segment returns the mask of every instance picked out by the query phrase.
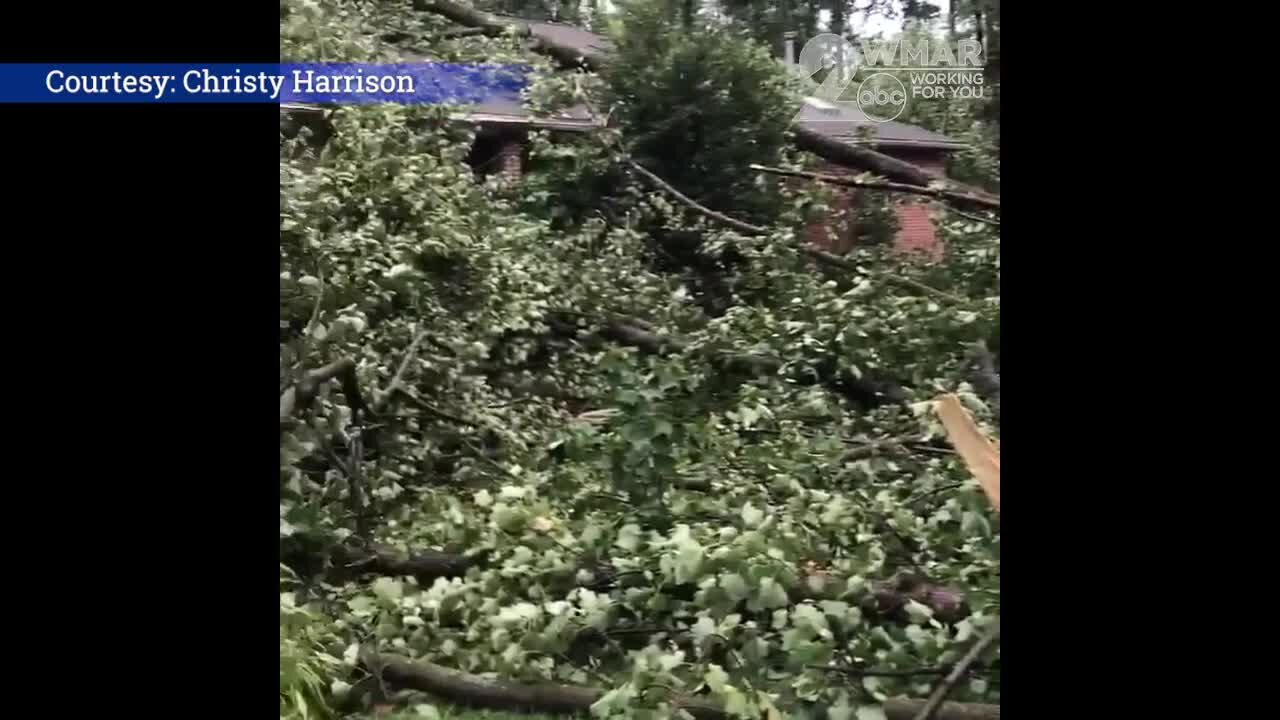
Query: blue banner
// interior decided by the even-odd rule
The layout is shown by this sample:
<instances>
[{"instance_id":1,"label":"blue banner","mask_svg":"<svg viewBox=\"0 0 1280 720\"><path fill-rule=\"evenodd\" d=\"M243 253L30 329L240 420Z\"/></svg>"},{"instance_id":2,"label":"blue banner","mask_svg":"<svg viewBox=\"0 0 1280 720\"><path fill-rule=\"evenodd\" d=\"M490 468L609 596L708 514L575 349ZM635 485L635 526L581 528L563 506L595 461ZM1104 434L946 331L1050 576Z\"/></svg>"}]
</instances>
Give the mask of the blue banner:
<instances>
[{"instance_id":1,"label":"blue banner","mask_svg":"<svg viewBox=\"0 0 1280 720\"><path fill-rule=\"evenodd\" d=\"M0 64L0 103L228 103L419 104L479 104L491 99L516 97L526 87L529 66L440 63L366 64L303 63L287 64Z\"/></svg>"}]
</instances>

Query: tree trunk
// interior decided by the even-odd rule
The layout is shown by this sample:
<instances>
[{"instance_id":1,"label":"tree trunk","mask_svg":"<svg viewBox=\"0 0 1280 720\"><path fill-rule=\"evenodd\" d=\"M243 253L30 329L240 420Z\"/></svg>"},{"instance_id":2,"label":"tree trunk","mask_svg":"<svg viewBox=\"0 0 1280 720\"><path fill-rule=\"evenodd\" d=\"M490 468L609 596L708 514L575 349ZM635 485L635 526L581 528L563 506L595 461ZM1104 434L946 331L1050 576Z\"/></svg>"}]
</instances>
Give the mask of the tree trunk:
<instances>
[{"instance_id":1,"label":"tree trunk","mask_svg":"<svg viewBox=\"0 0 1280 720\"><path fill-rule=\"evenodd\" d=\"M592 705L605 695L604 691L594 688L549 683L527 684L503 680L494 680L463 672L425 661L414 661L399 656L366 651L361 654L361 662L368 671L393 687L417 690L466 706L517 711L530 711L550 714L587 715ZM944 702L933 716L936 720L1000 720L1000 706L965 703ZM731 716L707 697L676 696L671 698L673 705L688 712L697 720L730 720ZM921 700L890 697L883 705L886 720L913 720L926 702Z\"/></svg>"},{"instance_id":2,"label":"tree trunk","mask_svg":"<svg viewBox=\"0 0 1280 720\"><path fill-rule=\"evenodd\" d=\"M890 182L864 181L836 176L805 171L797 171L752 164L749 169L781 176L805 178L839 186L912 194L943 199L991 210L1000 210L1000 199L987 196L926 187L916 185ZM985 218L981 218L985 223L990 221Z\"/></svg>"},{"instance_id":3,"label":"tree trunk","mask_svg":"<svg viewBox=\"0 0 1280 720\"><path fill-rule=\"evenodd\" d=\"M832 32L842 38L846 38L847 23L845 13L845 0L834 0L832 19ZM846 61L843 42L837 46L836 64L837 80L842 83L846 76Z\"/></svg>"}]
</instances>

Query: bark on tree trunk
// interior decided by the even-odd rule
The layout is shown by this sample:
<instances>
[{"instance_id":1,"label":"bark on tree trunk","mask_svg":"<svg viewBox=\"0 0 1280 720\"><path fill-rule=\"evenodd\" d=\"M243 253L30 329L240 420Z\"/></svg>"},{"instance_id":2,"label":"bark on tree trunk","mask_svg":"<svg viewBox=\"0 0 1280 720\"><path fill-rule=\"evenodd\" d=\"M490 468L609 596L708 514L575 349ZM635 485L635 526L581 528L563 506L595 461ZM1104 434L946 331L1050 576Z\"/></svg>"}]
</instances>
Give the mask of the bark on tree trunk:
<instances>
[{"instance_id":1,"label":"bark on tree trunk","mask_svg":"<svg viewBox=\"0 0 1280 720\"><path fill-rule=\"evenodd\" d=\"M834 3L832 19L832 32L842 38L846 36L845 0L835 0ZM843 43L837 46L836 68L838 81L843 81L846 73L846 61Z\"/></svg>"},{"instance_id":2,"label":"bark on tree trunk","mask_svg":"<svg viewBox=\"0 0 1280 720\"><path fill-rule=\"evenodd\" d=\"M366 651L361 653L361 662L368 671L393 687L417 690L463 705L474 707L571 715L587 715L594 703L604 696L604 691L594 688L546 683L534 685L502 680L492 680L425 661L413 661L399 656ZM1000 720L1000 706L967 703L945 702L934 715L935 720ZM676 706L685 710L698 720L730 720L731 716L712 701L698 697L678 696L672 698ZM912 720L926 703L921 699L889 698L883 707L887 720Z\"/></svg>"},{"instance_id":3,"label":"bark on tree trunk","mask_svg":"<svg viewBox=\"0 0 1280 720\"><path fill-rule=\"evenodd\" d=\"M891 182L863 181L825 174L776 168L752 164L750 169L782 176L805 178L839 186L913 194L944 199L992 210L1000 210L999 200L985 195L979 195Z\"/></svg>"}]
</instances>

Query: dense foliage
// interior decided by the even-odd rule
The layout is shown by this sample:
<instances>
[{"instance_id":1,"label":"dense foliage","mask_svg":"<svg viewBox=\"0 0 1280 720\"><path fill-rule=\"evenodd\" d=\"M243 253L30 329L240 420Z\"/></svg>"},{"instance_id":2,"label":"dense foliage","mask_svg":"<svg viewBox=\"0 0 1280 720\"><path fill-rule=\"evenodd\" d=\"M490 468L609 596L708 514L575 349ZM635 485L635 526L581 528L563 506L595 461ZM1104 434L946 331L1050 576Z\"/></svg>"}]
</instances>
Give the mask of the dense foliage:
<instances>
[{"instance_id":1,"label":"dense foliage","mask_svg":"<svg viewBox=\"0 0 1280 720\"><path fill-rule=\"evenodd\" d=\"M618 37L615 59L606 72L609 106L630 142L632 153L646 166L704 205L756 222L775 221L781 208L775 183L763 183L747 169L750 162L778 163L789 145L788 128L793 117L786 108L798 108L790 77L767 49L744 41L728 28L699 24L688 27L673 25L663 4L648 2L622 3L619 18L627 30Z\"/></svg>"},{"instance_id":2,"label":"dense foliage","mask_svg":"<svg viewBox=\"0 0 1280 720\"><path fill-rule=\"evenodd\" d=\"M999 519L942 438L928 404L939 392L956 392L994 435L997 407L972 389L971 345L999 338L998 237L990 226L946 215L947 262L932 267L870 248L850 256L856 270L821 268L802 252L798 230L814 195L779 189L770 233L754 236L723 228L622 171L578 212L557 213L558 191L576 176L599 179L624 147L641 157L659 107L738 114L760 124L681 146L692 166L710 174L742 146L763 152L731 162L780 161L781 144L764 118L774 88L699 97L672 71L688 47L674 40L662 61L634 74L621 135L560 143L538 136L535 151L561 159L519 187L477 181L465 161L473 130L449 122L443 108L376 106L339 108L330 119L335 133L318 149L305 131L281 144L281 389L292 387L310 371L350 358L360 396L338 381L321 384L314 402L281 427L281 716L320 717L378 702L426 717L447 714L431 700L370 682L360 650L403 655L474 673L595 686L610 691L593 709L601 716L661 717L675 693L703 694L739 717L877 718L887 696L922 696L937 676L865 676L819 668L902 670L945 666L999 613ZM461 61L520 60L548 68L513 37L431 39L450 24L403 1L283 0L282 55L288 60L382 60L403 56L384 39L394 30L423 57ZM429 580L381 571L371 557L390 550L411 555L447 553L465 569ZM741 39L713 34L725 51L711 81L759 77L765 56ZM997 659L954 691L953 699L999 702ZM963 605L914 597L887 608L883 596L922 581L963 594ZM536 92L560 98L577 83L551 80ZM866 391L867 384L896 388L898 402ZM667 164L673 183L698 181ZM607 81L579 84L608 98Z\"/></svg>"}]
</instances>

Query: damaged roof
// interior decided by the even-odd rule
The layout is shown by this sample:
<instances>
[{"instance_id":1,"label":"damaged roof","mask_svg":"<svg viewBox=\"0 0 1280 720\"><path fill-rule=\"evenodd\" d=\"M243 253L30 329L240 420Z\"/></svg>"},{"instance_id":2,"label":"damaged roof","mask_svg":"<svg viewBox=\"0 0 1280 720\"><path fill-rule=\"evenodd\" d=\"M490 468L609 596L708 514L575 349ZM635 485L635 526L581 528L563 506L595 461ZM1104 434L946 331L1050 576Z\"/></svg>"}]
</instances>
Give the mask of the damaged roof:
<instances>
[{"instance_id":1,"label":"damaged roof","mask_svg":"<svg viewBox=\"0 0 1280 720\"><path fill-rule=\"evenodd\" d=\"M870 144L874 146L888 148L957 149L966 146L963 142L931 131L918 126L892 121L885 122L872 120L857 107L845 104L838 107L809 97L799 115L799 123L815 131L848 144ZM872 134L869 140L863 140L862 133L869 130Z\"/></svg>"},{"instance_id":2,"label":"damaged roof","mask_svg":"<svg viewBox=\"0 0 1280 720\"><path fill-rule=\"evenodd\" d=\"M966 143L917 126L894 121L884 122L872 120L856 107L838 107L817 101L804 104L797 121L809 129L847 144L886 148L910 148L949 150L963 148ZM576 26L544 21L529 21L513 17L499 16L501 20L528 25L532 37L572 48L585 55L607 53L612 50L612 44L608 38ZM529 113L516 99L497 103L501 116L509 118L529 117ZM569 114L582 120L584 130L591 126L589 114L581 106L570 109ZM476 113L488 112L477 105ZM869 138L863 139L862 132L870 132Z\"/></svg>"},{"instance_id":3,"label":"damaged roof","mask_svg":"<svg viewBox=\"0 0 1280 720\"><path fill-rule=\"evenodd\" d=\"M857 107L835 106L810 97L801 109L797 122L808 129L849 145L866 145L873 148L907 148L952 150L964 147L966 143L917 126L894 121L884 122L872 120ZM453 116L460 121L500 126L507 125L573 131L586 131L598 126L584 106L578 105L550 116L534 116L517 93L493 96L479 104L467 106ZM613 45L608 38L573 25L543 21L533 21L507 16L495 16L502 20L527 25L535 42L540 39L573 49L585 55L597 55L611 52Z\"/></svg>"}]
</instances>

